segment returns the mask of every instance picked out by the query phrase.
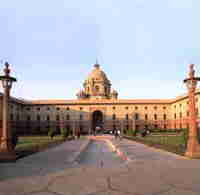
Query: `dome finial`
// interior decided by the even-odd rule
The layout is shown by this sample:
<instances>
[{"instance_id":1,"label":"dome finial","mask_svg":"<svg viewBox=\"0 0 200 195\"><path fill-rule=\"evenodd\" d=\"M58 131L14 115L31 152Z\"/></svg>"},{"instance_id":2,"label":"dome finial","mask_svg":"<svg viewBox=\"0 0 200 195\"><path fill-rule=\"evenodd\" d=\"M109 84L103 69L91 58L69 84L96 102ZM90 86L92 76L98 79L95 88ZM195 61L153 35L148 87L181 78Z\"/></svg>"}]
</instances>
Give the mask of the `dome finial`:
<instances>
[{"instance_id":1,"label":"dome finial","mask_svg":"<svg viewBox=\"0 0 200 195\"><path fill-rule=\"evenodd\" d=\"M98 59L96 57L96 64L94 64L95 69L96 68L99 68L100 66L98 63Z\"/></svg>"}]
</instances>

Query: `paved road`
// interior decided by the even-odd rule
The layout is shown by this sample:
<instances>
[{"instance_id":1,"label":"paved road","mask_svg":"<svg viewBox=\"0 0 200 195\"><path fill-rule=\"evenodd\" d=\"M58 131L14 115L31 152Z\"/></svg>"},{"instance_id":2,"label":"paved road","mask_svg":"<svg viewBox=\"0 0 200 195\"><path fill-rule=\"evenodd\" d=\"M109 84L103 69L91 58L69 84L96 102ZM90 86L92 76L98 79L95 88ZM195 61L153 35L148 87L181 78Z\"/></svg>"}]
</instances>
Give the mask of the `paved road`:
<instances>
[{"instance_id":1,"label":"paved road","mask_svg":"<svg viewBox=\"0 0 200 195\"><path fill-rule=\"evenodd\" d=\"M173 154L159 150L156 150L129 140L116 140L110 136L89 137L96 140L89 147L85 149L85 156L79 159L82 164L75 164L72 157L77 155L79 149L86 145L86 141L82 141L67 142L57 147L41 153L35 154L19 161L15 164L0 164L0 195L200 195L200 160L191 160L185 159ZM119 158L114 156L113 150L116 150L118 154L122 154L128 157L127 163L123 163ZM99 161L102 157L109 166L99 166ZM106 140L107 146L104 142L99 140ZM111 162L117 166L110 166Z\"/></svg>"}]
</instances>

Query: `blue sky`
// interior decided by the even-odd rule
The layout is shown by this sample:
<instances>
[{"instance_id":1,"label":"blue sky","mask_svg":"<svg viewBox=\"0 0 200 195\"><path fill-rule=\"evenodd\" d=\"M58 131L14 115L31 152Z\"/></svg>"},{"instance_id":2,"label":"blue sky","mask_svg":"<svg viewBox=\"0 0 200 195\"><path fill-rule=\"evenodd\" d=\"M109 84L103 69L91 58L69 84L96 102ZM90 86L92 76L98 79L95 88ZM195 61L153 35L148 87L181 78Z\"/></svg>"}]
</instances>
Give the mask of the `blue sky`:
<instances>
[{"instance_id":1,"label":"blue sky","mask_svg":"<svg viewBox=\"0 0 200 195\"><path fill-rule=\"evenodd\" d=\"M11 0L1 1L0 8L0 18L1 32L0 41L1 45L0 50L0 59L7 60L12 64L13 73L18 79L12 90L12 96L30 99L74 99L76 92L80 89L85 78L90 71L97 58L103 69L112 83L112 87L119 91L119 98L170 98L184 93L186 89L182 83L187 71L187 66L190 62L196 64L197 73L200 74L200 28L199 24L200 12L200 0L194 0L93 0L59 0L55 1L51 0L21 0L15 1ZM0 68L2 73L3 66L1 63Z\"/></svg>"}]
</instances>

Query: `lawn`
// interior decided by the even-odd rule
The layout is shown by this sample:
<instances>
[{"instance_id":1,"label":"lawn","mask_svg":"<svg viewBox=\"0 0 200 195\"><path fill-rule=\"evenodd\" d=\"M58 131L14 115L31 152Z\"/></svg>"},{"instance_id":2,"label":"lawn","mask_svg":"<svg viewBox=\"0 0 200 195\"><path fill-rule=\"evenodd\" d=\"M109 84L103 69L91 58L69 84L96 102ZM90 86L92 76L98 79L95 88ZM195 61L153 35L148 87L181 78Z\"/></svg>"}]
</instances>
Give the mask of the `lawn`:
<instances>
[{"instance_id":1,"label":"lawn","mask_svg":"<svg viewBox=\"0 0 200 195\"><path fill-rule=\"evenodd\" d=\"M18 138L18 142L15 149L17 154L20 157L18 158L23 157L32 154L36 152L41 151L45 149L56 145L63 142L64 141L62 137L60 136L56 136L52 139L48 136L22 136Z\"/></svg>"},{"instance_id":2,"label":"lawn","mask_svg":"<svg viewBox=\"0 0 200 195\"><path fill-rule=\"evenodd\" d=\"M167 151L182 155L184 155L185 149L185 143L182 135L172 136L162 135L158 136L148 135L144 137L136 136L126 136L126 138L151 146L162 149L167 150Z\"/></svg>"}]
</instances>

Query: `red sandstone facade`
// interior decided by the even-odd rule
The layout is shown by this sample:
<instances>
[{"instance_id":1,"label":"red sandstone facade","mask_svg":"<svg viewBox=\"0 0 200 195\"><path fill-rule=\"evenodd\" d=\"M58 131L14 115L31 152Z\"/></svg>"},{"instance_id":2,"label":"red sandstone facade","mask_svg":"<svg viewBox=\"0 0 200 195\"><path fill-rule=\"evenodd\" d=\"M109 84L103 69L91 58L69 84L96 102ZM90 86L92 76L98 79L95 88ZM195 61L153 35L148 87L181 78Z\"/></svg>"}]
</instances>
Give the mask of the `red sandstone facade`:
<instances>
[{"instance_id":1,"label":"red sandstone facade","mask_svg":"<svg viewBox=\"0 0 200 195\"><path fill-rule=\"evenodd\" d=\"M119 128L124 131L131 130L140 130L144 128L155 129L180 129L189 127L188 121L190 114L188 108L188 96L185 95L172 99L118 99L118 95L117 91L111 89L111 83L104 72L100 68L96 63L93 69L84 82L83 87L84 87L77 95L78 100L41 100L31 101L13 98L10 99L10 120L13 128L17 130L21 134L46 134L49 129L51 128L59 132L61 122L67 130L68 129L73 132L80 131L83 133L89 133L97 126L107 129ZM195 94L196 108L196 113L199 118L198 110L199 106L200 91L196 90ZM2 120L2 94L0 100L0 120Z\"/></svg>"}]
</instances>

